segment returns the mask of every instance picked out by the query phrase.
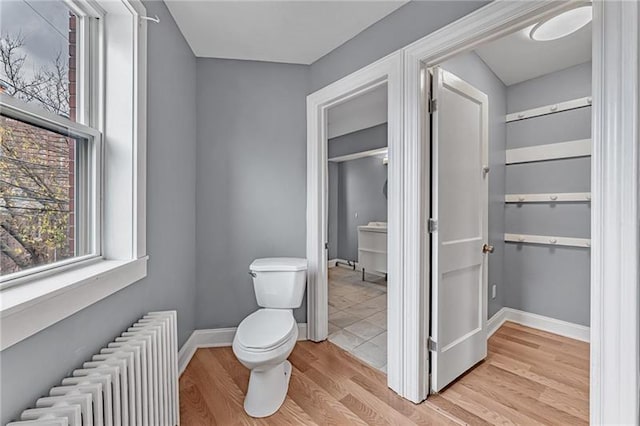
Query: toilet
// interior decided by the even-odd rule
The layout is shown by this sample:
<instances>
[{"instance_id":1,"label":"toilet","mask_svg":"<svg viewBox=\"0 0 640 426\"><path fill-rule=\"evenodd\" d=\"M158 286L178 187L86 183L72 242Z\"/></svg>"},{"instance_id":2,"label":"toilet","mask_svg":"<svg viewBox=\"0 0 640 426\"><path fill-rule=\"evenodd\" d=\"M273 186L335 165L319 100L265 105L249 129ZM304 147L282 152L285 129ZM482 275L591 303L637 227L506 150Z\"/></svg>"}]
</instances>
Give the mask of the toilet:
<instances>
[{"instance_id":1,"label":"toilet","mask_svg":"<svg viewBox=\"0 0 640 426\"><path fill-rule=\"evenodd\" d=\"M264 258L255 260L250 266L249 274L252 276L254 288L259 309L245 318L239 325L233 341L233 351L239 361L251 371L248 388L243 407L249 416L260 418L270 416L278 410L286 398L292 367L287 359L294 348L298 335L298 329L292 310L301 306L306 286L307 260L300 258Z\"/></svg>"}]
</instances>

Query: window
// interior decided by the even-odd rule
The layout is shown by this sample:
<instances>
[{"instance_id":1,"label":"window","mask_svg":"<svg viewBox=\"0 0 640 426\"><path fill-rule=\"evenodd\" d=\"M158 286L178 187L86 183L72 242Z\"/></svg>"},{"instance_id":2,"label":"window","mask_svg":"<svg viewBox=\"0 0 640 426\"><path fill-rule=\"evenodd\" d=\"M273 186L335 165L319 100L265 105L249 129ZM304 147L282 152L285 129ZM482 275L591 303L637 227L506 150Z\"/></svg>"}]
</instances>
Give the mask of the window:
<instances>
[{"instance_id":1,"label":"window","mask_svg":"<svg viewBox=\"0 0 640 426\"><path fill-rule=\"evenodd\" d=\"M0 1L0 35L5 53L0 64L1 93L0 102L0 225L12 226L11 233L1 228L2 266L0 273L0 351L145 277L147 273L146 234L146 149L147 31L146 10L141 0L23 0L14 2ZM5 68L7 46L12 48L19 66ZM27 244L38 244L39 252L34 256L25 250L16 236ZM7 39L9 32L18 34Z\"/></svg>"},{"instance_id":2,"label":"window","mask_svg":"<svg viewBox=\"0 0 640 426\"><path fill-rule=\"evenodd\" d=\"M23 0L12 2L1 2L2 16L0 23L0 58L2 62L0 71L1 89L8 95L76 121L76 63L77 51L76 47L78 18L66 5L62 0L46 1Z\"/></svg>"},{"instance_id":3,"label":"window","mask_svg":"<svg viewBox=\"0 0 640 426\"><path fill-rule=\"evenodd\" d=\"M98 224L99 210L95 200L99 199L100 132L88 126L99 121L90 107L88 99L98 98L98 86L91 87L82 83L97 80L97 61L82 53L93 37L90 15L71 10L63 0L40 2L25 0L19 2L1 2L0 45L0 226L0 285L5 286L19 278L96 257L101 255Z\"/></svg>"},{"instance_id":4,"label":"window","mask_svg":"<svg viewBox=\"0 0 640 426\"><path fill-rule=\"evenodd\" d=\"M45 266L98 254L92 229L94 213L90 195L94 189L89 171L90 161L96 142L94 135L67 128L56 130L28 122L32 118L27 115L18 120L12 109L4 105L0 119L0 208L2 212L2 221L0 225L0 273L3 278L18 277L21 273L41 270Z\"/></svg>"}]
</instances>

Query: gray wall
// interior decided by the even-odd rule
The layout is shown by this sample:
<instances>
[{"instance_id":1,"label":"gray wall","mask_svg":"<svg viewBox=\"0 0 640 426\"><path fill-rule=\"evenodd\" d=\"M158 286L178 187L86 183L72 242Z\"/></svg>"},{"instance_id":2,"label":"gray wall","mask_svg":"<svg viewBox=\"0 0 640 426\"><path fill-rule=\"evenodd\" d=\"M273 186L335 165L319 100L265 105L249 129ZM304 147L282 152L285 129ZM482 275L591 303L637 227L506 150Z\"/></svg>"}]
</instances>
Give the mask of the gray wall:
<instances>
[{"instance_id":1,"label":"gray wall","mask_svg":"<svg viewBox=\"0 0 640 426\"><path fill-rule=\"evenodd\" d=\"M372 25L342 45L318 60L311 65L311 93L417 40L489 3L485 0L465 1L435 0L433 1L412 1L392 13L383 19Z\"/></svg>"},{"instance_id":2,"label":"gray wall","mask_svg":"<svg viewBox=\"0 0 640 426\"><path fill-rule=\"evenodd\" d=\"M248 265L256 257L285 255L304 256L306 241L306 95L436 30L482 6L489 1L428 2L411 2L381 20L308 67L304 66L245 61L198 59L197 72L197 200L196 204L197 238L197 276L196 328L235 326L256 307L255 296L247 272ZM304 306L295 313L297 321L306 321L306 310Z\"/></svg>"},{"instance_id":3,"label":"gray wall","mask_svg":"<svg viewBox=\"0 0 640 426\"><path fill-rule=\"evenodd\" d=\"M305 257L306 248L306 96L309 85L309 66L247 61L198 58L197 63L197 150L196 217L197 277L196 328L209 328L236 326L257 307L253 286L247 270L255 258L281 256ZM304 305L294 313L298 321L305 322L306 309Z\"/></svg>"},{"instance_id":4,"label":"gray wall","mask_svg":"<svg viewBox=\"0 0 640 426\"><path fill-rule=\"evenodd\" d=\"M505 257L506 306L579 324L589 325L590 299L590 251L584 248L560 247L507 243ZM573 203L505 204L505 228L507 233L527 233L532 234L590 238L590 202ZM506 193L563 192L590 192L590 158L578 158L509 165L506 169ZM544 105L591 95L591 63L586 63L511 86L507 90L508 113ZM513 122L507 124L507 148L517 148L591 137L591 107L579 109Z\"/></svg>"},{"instance_id":5,"label":"gray wall","mask_svg":"<svg viewBox=\"0 0 640 426\"><path fill-rule=\"evenodd\" d=\"M197 72L197 200L196 204L197 238L197 277L196 328L235 326L256 307L255 296L247 272L248 265L254 258L266 256L304 256L306 241L306 113L305 95L312 92L461 17L487 2L452 2L412 2L370 27L309 67L305 66L246 61L198 59ZM295 313L297 321L305 321L306 314L304 306Z\"/></svg>"},{"instance_id":6,"label":"gray wall","mask_svg":"<svg viewBox=\"0 0 640 426\"><path fill-rule=\"evenodd\" d=\"M366 157L358 159L339 163L338 184L338 258L358 261L358 242L357 227L373 221L387 221L387 199L384 193L384 187L387 180L387 166L383 164L382 157Z\"/></svg>"},{"instance_id":7,"label":"gray wall","mask_svg":"<svg viewBox=\"0 0 640 426\"><path fill-rule=\"evenodd\" d=\"M328 162L328 241L329 245L328 258L333 259L338 258L357 261L357 233L349 232L353 226L361 225L373 220L380 221L387 219L387 205L386 198L380 198L374 183L381 172L378 166L381 161L377 160L354 164L355 160L340 163ZM385 123L330 139L328 143L328 157L330 158L387 147L387 124ZM346 192L348 188L363 193L373 195L354 205L355 199L360 196ZM356 171L372 179L371 183L363 181L364 188L359 188L357 183ZM352 214L359 212L358 223L354 225L351 220L347 226L347 210ZM349 184L341 177L349 175ZM384 166L384 183L386 179L386 166ZM366 218L381 217L377 219L370 219L363 223ZM384 215L380 212L383 207ZM357 206L357 210L352 210Z\"/></svg>"},{"instance_id":8,"label":"gray wall","mask_svg":"<svg viewBox=\"0 0 640 426\"><path fill-rule=\"evenodd\" d=\"M507 109L507 88L502 82L482 60L475 52L458 55L442 64L442 68L455 74L489 96L489 164L490 168L489 179L489 243L495 247L495 251L490 255L488 264L489 288L488 316L489 318L504 306L505 282L503 274L504 268L505 245L504 241L505 217L504 203L505 185L505 158L506 132L505 117ZM497 287L496 299L492 298L492 287L495 283Z\"/></svg>"},{"instance_id":9,"label":"gray wall","mask_svg":"<svg viewBox=\"0 0 640 426\"><path fill-rule=\"evenodd\" d=\"M163 2L146 2L147 13L152 16L158 14L162 25L149 25L148 56L148 204L147 237L149 260L148 277L5 350L0 353L0 425L15 418L61 380L142 315L151 310L178 309L179 344L183 343L194 328L195 278L195 153L195 59Z\"/></svg>"}]
</instances>

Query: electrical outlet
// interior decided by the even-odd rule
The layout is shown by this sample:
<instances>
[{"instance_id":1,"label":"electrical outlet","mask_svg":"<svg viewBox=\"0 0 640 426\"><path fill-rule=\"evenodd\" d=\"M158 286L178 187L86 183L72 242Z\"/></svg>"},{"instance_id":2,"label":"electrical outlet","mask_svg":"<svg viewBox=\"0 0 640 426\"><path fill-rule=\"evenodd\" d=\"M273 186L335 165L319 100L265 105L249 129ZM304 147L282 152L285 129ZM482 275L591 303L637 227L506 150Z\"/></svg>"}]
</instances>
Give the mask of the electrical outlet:
<instances>
[{"instance_id":1,"label":"electrical outlet","mask_svg":"<svg viewBox=\"0 0 640 426\"><path fill-rule=\"evenodd\" d=\"M492 286L492 299L495 299L497 294L497 286L498 285L494 284Z\"/></svg>"}]
</instances>

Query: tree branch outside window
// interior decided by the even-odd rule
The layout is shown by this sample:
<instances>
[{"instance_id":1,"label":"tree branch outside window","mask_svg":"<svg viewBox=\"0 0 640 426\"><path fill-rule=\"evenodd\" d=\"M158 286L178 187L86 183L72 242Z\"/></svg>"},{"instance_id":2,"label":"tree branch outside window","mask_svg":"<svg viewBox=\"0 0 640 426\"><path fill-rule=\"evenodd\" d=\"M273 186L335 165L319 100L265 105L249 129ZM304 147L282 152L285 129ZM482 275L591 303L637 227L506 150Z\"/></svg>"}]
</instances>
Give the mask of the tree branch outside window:
<instances>
[{"instance_id":1,"label":"tree branch outside window","mask_svg":"<svg viewBox=\"0 0 640 426\"><path fill-rule=\"evenodd\" d=\"M65 259L75 255L75 217L76 139L1 115L0 120L0 276ZM54 60L34 70L24 68L29 59L25 45L25 37L21 34L2 34L0 41L0 90L9 95L29 103L35 103L45 110L75 120L75 16L70 15L69 52L58 52Z\"/></svg>"}]
</instances>

